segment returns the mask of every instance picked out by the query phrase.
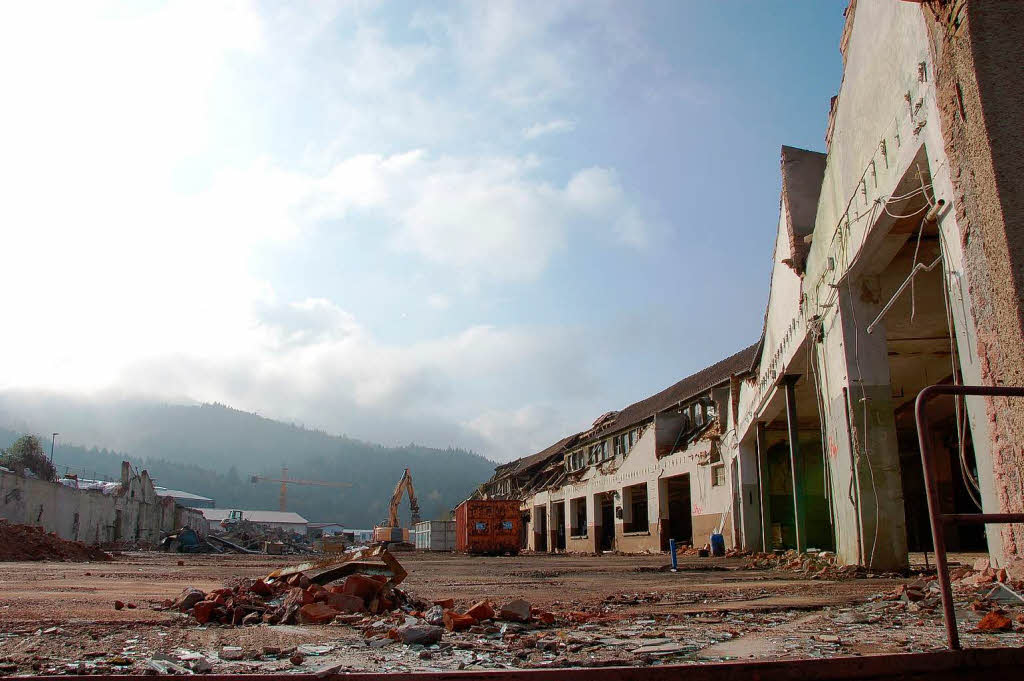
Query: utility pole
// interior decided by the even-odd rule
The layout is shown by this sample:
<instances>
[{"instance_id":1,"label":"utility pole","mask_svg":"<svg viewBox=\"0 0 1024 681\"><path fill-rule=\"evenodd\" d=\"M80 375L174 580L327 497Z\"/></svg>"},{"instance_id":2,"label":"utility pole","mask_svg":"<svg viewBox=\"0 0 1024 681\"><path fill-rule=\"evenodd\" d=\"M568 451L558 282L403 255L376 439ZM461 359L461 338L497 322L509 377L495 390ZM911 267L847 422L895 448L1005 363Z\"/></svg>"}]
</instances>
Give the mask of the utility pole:
<instances>
[{"instance_id":1,"label":"utility pole","mask_svg":"<svg viewBox=\"0 0 1024 681\"><path fill-rule=\"evenodd\" d=\"M54 453L55 438L60 433L54 432L52 434L51 445L50 462L52 466Z\"/></svg>"}]
</instances>

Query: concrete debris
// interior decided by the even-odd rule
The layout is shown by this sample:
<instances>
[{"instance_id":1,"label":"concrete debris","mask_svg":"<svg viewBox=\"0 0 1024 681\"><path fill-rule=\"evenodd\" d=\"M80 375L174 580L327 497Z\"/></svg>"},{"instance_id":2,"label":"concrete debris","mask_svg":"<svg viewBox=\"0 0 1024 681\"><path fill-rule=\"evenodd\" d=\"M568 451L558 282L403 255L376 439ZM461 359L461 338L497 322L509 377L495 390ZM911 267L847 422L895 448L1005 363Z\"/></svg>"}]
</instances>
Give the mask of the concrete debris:
<instances>
[{"instance_id":1,"label":"concrete debris","mask_svg":"<svg viewBox=\"0 0 1024 681\"><path fill-rule=\"evenodd\" d=\"M525 622L529 620L531 615L531 606L526 600L518 599L509 602L501 606L499 616L503 620L519 622Z\"/></svg>"}]
</instances>

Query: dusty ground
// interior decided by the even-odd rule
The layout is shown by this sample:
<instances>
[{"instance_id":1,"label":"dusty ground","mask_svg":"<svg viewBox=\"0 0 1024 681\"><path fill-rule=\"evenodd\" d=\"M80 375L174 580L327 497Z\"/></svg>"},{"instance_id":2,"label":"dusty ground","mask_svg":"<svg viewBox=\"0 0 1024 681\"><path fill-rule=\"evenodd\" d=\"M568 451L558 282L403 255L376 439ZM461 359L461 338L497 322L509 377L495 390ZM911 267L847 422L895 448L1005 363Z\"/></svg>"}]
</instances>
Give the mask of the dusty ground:
<instances>
[{"instance_id":1,"label":"dusty ground","mask_svg":"<svg viewBox=\"0 0 1024 681\"><path fill-rule=\"evenodd\" d=\"M942 614L907 603L880 599L907 579L883 578L813 581L793 572L743 570L739 559L694 559L682 562L680 573L664 572L665 556L556 556L482 557L405 553L398 556L410 573L402 588L428 601L452 596L462 608L484 598L499 602L520 597L560 617L554 626L516 631L517 627L480 627L474 632L446 636L440 646L367 645L364 629L346 625L251 627L199 626L181 614L152 609L190 585L208 591L241 576L258 577L293 561L286 557L125 553L111 563L0 563L0 673L74 673L93 669L143 672L152 658L167 657L181 663L198 653L210 661L217 672L312 671L329 667L385 670L631 664L753 658L808 657L929 650L943 646ZM966 646L1024 645L1020 631L997 635L968 633L983 614L964 607L959 615ZM224 662L222 646L241 646L245 660ZM293 667L286 655L295 647L307 654L304 663ZM403 621L400 615L377 626L384 631ZM138 607L114 610L115 599Z\"/></svg>"}]
</instances>

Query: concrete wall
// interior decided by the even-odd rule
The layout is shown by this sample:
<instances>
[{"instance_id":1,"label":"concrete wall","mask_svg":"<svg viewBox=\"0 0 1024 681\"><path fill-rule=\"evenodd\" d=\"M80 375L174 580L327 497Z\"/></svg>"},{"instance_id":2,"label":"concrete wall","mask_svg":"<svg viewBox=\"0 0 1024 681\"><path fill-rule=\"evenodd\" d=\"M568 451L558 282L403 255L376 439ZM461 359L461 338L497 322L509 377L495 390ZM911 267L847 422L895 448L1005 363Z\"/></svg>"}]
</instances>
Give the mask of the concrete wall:
<instances>
[{"instance_id":1,"label":"concrete wall","mask_svg":"<svg viewBox=\"0 0 1024 681\"><path fill-rule=\"evenodd\" d=\"M186 525L205 535L206 524L199 512L175 504L172 499L157 498L147 471L130 476L117 494L105 494L97 490L79 490L57 483L28 478L12 473L0 472L0 517L13 523L38 526L63 538L93 544L121 541L159 542L161 532L170 532Z\"/></svg>"},{"instance_id":2,"label":"concrete wall","mask_svg":"<svg viewBox=\"0 0 1024 681\"><path fill-rule=\"evenodd\" d=\"M1021 304L1024 287L1024 231L1018 228L1024 211L1022 97L1018 76L1024 8L1021 3L953 2L919 3L861 0L853 3L844 35L846 67L832 122L830 145L806 273L795 296L791 274L779 268L777 253L759 374L741 387L737 448L743 455L742 485L750 485L755 421L771 419L779 407L777 377L800 365L808 324L818 317L823 341L814 351L815 368L824 383L825 424L832 490L853 489L854 493L832 495L838 553L845 562L870 562L877 568L899 568L906 564L904 515L884 320L870 336L865 329L884 303L880 278L907 236L888 232L895 221L880 209L887 199L921 187L924 176L931 176L930 195L952 207L939 214L945 278L963 383L1024 384L1024 325ZM1024 404L972 399L967 407L986 511L1020 511L1024 500ZM995 559L1020 552L1022 536L1017 528L989 528L989 545ZM752 517L744 521L745 533L758 526ZM780 224L779 243L787 237Z\"/></svg>"},{"instance_id":3,"label":"concrete wall","mask_svg":"<svg viewBox=\"0 0 1024 681\"><path fill-rule=\"evenodd\" d=\"M975 333L961 353L976 356L975 383L1024 386L1024 230L1021 226L1024 215L1024 90L1020 85L1020 65L1024 48L1024 10L1019 2L971 2L929 6L921 11L930 37L930 59L934 75L937 118L948 163L948 190L959 238L953 246L962 251L962 270L971 305L963 326ZM1022 512L1024 504L1024 400L980 399L974 400L971 426L988 429L988 465L981 482L986 512ZM1020 556L1024 550L1024 526L988 527L990 549L997 560Z\"/></svg>"}]
</instances>

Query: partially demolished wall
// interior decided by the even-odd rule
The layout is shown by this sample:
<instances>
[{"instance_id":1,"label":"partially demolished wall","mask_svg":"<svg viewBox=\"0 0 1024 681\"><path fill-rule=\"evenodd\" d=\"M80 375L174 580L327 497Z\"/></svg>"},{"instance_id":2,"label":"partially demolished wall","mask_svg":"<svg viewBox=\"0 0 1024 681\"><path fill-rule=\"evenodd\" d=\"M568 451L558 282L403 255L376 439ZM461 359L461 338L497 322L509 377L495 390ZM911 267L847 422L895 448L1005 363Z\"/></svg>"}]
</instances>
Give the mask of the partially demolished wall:
<instances>
[{"instance_id":1,"label":"partially demolished wall","mask_svg":"<svg viewBox=\"0 0 1024 681\"><path fill-rule=\"evenodd\" d=\"M41 527L48 532L53 532L62 538L92 544L100 544L119 541L159 542L162 531L169 532L187 526L204 535L207 526L200 512L176 504L173 499L158 497L148 472L134 473L125 461L123 465L121 483L111 485L104 489L81 489L60 483L41 480L6 471L0 471L0 517L12 523Z\"/></svg>"}]
</instances>

